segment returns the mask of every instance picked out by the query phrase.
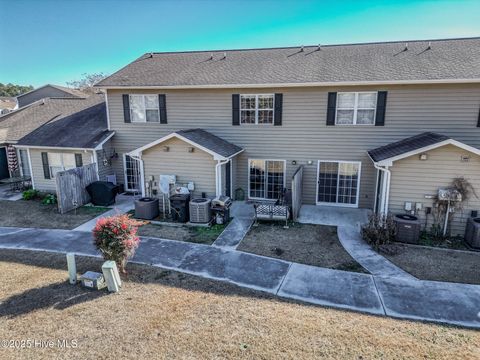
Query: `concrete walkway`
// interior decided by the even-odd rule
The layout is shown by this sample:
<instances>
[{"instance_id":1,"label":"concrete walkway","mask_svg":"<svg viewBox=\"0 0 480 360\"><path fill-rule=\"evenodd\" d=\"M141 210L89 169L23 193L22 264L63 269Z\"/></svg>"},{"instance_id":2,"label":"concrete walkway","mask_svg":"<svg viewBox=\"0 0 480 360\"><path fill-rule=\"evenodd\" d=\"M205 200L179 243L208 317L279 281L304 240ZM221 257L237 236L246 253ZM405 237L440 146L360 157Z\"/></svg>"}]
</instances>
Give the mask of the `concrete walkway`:
<instances>
[{"instance_id":1,"label":"concrete walkway","mask_svg":"<svg viewBox=\"0 0 480 360\"><path fill-rule=\"evenodd\" d=\"M300 210L298 221L302 223L337 226L337 233L339 240L348 253L360 264L373 275L376 277L392 277L401 278L409 280L415 280L416 278L395 265L372 249L361 237L360 232L361 226L368 221L368 216L371 211L367 209L347 208L327 206L303 205Z\"/></svg>"},{"instance_id":2,"label":"concrete walkway","mask_svg":"<svg viewBox=\"0 0 480 360\"><path fill-rule=\"evenodd\" d=\"M219 247L153 238L142 238L142 242L133 260L136 262L219 280L305 302L393 317L434 321L476 328L480 328L480 286L415 280L399 277L379 277L366 274L347 272L303 265ZM40 250L65 253L74 252L80 255L99 256L94 247L90 232L60 230L0 228L0 248Z\"/></svg>"},{"instance_id":3,"label":"concrete walkway","mask_svg":"<svg viewBox=\"0 0 480 360\"><path fill-rule=\"evenodd\" d=\"M92 231L95 226L98 219L120 213L125 213L130 210L134 209L134 203L135 197L132 195L125 195L121 194L117 195L115 205L109 206L112 210L107 211L72 230L75 231L83 231L87 232Z\"/></svg>"},{"instance_id":4,"label":"concrete walkway","mask_svg":"<svg viewBox=\"0 0 480 360\"><path fill-rule=\"evenodd\" d=\"M242 201L235 201L232 206L231 211L231 215L233 219L219 237L215 241L212 246L214 246L226 249L235 249L248 232L254 221L255 215L253 206Z\"/></svg>"}]
</instances>

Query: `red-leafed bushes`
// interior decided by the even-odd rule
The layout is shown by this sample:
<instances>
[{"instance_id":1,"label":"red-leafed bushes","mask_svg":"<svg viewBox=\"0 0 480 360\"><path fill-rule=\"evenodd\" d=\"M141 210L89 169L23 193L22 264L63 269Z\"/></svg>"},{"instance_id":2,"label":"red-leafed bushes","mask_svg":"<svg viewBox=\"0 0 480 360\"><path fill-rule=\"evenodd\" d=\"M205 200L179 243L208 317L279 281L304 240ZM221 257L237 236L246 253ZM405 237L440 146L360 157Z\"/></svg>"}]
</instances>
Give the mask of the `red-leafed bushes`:
<instances>
[{"instance_id":1,"label":"red-leafed bushes","mask_svg":"<svg viewBox=\"0 0 480 360\"><path fill-rule=\"evenodd\" d=\"M121 272L125 273L125 267L129 258L133 257L136 249L139 245L140 240L137 234L138 227L146 223L131 218L130 215L124 214L122 215L116 215L102 218L98 220L94 229L93 228L94 243L96 247L102 254L105 260L111 260L115 261Z\"/></svg>"}]
</instances>

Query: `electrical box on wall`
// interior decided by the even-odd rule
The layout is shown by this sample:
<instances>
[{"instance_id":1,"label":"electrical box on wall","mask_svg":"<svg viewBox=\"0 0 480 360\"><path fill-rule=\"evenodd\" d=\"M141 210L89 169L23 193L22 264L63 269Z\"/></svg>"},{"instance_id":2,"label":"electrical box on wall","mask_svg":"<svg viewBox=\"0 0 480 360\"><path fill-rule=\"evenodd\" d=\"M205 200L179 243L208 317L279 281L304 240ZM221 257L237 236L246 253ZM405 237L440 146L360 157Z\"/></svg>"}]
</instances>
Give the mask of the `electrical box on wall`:
<instances>
[{"instance_id":1,"label":"electrical box on wall","mask_svg":"<svg viewBox=\"0 0 480 360\"><path fill-rule=\"evenodd\" d=\"M412 203L410 202L405 202L404 209L407 211L411 211L412 209Z\"/></svg>"},{"instance_id":2,"label":"electrical box on wall","mask_svg":"<svg viewBox=\"0 0 480 360\"><path fill-rule=\"evenodd\" d=\"M415 209L416 211L420 211L422 209L423 205L423 204L418 202L416 203L415 204Z\"/></svg>"}]
</instances>

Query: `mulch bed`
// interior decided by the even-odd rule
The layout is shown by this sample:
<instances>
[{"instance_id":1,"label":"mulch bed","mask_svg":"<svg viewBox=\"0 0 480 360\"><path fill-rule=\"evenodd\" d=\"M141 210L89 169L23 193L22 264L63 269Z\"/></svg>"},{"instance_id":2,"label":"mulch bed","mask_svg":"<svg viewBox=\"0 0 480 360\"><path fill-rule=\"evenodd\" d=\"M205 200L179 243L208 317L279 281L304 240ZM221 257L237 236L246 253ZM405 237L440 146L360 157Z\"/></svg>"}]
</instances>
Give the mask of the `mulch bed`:
<instances>
[{"instance_id":1,"label":"mulch bed","mask_svg":"<svg viewBox=\"0 0 480 360\"><path fill-rule=\"evenodd\" d=\"M384 246L379 252L396 265L419 279L427 280L453 282L473 284L480 284L480 252L452 250L450 249L441 249L432 247L414 246L406 244L396 243Z\"/></svg>"},{"instance_id":2,"label":"mulch bed","mask_svg":"<svg viewBox=\"0 0 480 360\"><path fill-rule=\"evenodd\" d=\"M0 200L0 226L11 227L45 228L66 229L72 229L111 209L102 207L84 206L64 214L60 214L56 205L43 205L40 200L22 200L12 201Z\"/></svg>"},{"instance_id":3,"label":"mulch bed","mask_svg":"<svg viewBox=\"0 0 480 360\"><path fill-rule=\"evenodd\" d=\"M274 223L260 222L257 226L253 225L249 232L239 245L237 250L304 264L341 270L368 273L364 268L353 259L343 247L340 242L337 235L336 227L331 226L291 223L288 229L283 228L283 223Z\"/></svg>"}]
</instances>

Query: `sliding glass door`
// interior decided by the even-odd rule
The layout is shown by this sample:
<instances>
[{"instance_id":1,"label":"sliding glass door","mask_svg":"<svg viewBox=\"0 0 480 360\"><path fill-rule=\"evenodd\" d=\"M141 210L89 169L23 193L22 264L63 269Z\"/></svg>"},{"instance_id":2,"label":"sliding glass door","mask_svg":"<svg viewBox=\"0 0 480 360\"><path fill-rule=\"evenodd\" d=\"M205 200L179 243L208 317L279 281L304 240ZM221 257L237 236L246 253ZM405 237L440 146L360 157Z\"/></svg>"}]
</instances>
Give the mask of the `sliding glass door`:
<instances>
[{"instance_id":1,"label":"sliding glass door","mask_svg":"<svg viewBox=\"0 0 480 360\"><path fill-rule=\"evenodd\" d=\"M271 199L276 200L281 196L285 185L285 160L249 160L249 198L256 199Z\"/></svg>"},{"instance_id":2,"label":"sliding glass door","mask_svg":"<svg viewBox=\"0 0 480 360\"><path fill-rule=\"evenodd\" d=\"M317 200L317 204L323 204L356 207L358 206L359 189L360 169L361 165L360 162L334 161L324 161L320 160L318 163Z\"/></svg>"}]
</instances>

